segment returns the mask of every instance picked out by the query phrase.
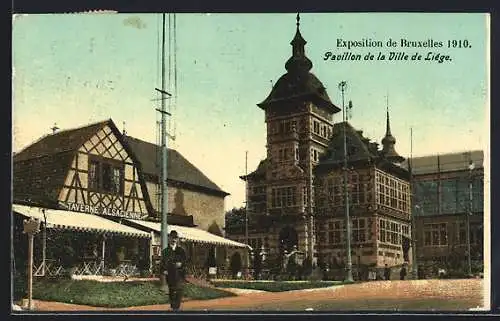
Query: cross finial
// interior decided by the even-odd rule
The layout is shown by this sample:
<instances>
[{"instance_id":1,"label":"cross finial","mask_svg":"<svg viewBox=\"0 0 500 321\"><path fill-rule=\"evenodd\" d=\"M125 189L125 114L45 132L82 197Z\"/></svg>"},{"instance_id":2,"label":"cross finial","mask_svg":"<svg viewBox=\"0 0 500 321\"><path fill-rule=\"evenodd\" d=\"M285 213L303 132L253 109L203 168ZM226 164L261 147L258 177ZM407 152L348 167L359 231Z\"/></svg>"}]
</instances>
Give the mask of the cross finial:
<instances>
[{"instance_id":1,"label":"cross finial","mask_svg":"<svg viewBox=\"0 0 500 321\"><path fill-rule=\"evenodd\" d=\"M51 129L54 135L56 132L59 128L58 126L57 128L57 126L55 122L54 125Z\"/></svg>"},{"instance_id":2,"label":"cross finial","mask_svg":"<svg viewBox=\"0 0 500 321\"><path fill-rule=\"evenodd\" d=\"M297 29L299 27L300 23L300 16L298 12L296 18L297 23L296 21Z\"/></svg>"}]
</instances>

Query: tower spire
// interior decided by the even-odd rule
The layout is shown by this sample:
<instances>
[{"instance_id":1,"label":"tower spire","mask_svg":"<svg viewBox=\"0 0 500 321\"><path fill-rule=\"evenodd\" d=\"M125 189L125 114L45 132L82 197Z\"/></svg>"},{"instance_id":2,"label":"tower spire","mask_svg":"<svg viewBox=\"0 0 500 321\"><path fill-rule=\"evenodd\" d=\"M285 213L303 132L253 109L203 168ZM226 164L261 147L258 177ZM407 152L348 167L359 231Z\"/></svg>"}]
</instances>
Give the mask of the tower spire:
<instances>
[{"instance_id":1,"label":"tower spire","mask_svg":"<svg viewBox=\"0 0 500 321\"><path fill-rule=\"evenodd\" d=\"M392 137L390 126L390 122L389 107L388 100L389 102L388 95L387 93L386 98L386 132L385 136L388 137Z\"/></svg>"},{"instance_id":2,"label":"tower spire","mask_svg":"<svg viewBox=\"0 0 500 321\"><path fill-rule=\"evenodd\" d=\"M395 147L396 141L395 137L392 135L390 127L390 117L389 113L388 94L386 96L386 132L384 137L381 142L383 146L382 153L384 157L391 161L399 162L403 161L403 158L395 151Z\"/></svg>"},{"instance_id":3,"label":"tower spire","mask_svg":"<svg viewBox=\"0 0 500 321\"><path fill-rule=\"evenodd\" d=\"M301 14L297 13L296 20L296 33L290 44L292 45L292 57L286 62L285 67L288 72L293 73L308 72L312 67L312 62L306 57L305 52L305 46L307 42L305 41L300 32L300 15Z\"/></svg>"}]
</instances>

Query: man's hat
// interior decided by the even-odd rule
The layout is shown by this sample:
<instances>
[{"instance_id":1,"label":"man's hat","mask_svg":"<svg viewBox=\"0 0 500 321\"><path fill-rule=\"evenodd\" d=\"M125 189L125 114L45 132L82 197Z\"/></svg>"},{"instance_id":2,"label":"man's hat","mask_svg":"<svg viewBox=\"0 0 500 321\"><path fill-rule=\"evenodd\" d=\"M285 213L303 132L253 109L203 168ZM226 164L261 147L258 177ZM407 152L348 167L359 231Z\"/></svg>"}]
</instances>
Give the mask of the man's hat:
<instances>
[{"instance_id":1,"label":"man's hat","mask_svg":"<svg viewBox=\"0 0 500 321\"><path fill-rule=\"evenodd\" d=\"M177 239L179 237L177 231L173 230L169 233L169 237Z\"/></svg>"}]
</instances>

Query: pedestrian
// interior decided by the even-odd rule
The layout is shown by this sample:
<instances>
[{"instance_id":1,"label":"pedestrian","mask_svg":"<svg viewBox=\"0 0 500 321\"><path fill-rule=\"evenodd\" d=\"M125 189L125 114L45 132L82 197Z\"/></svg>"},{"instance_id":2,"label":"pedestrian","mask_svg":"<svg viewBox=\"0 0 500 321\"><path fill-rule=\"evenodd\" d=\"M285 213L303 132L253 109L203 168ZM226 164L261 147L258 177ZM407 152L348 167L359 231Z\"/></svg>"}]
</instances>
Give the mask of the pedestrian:
<instances>
[{"instance_id":1,"label":"pedestrian","mask_svg":"<svg viewBox=\"0 0 500 321\"><path fill-rule=\"evenodd\" d=\"M185 252L178 244L179 239L178 234L174 229L168 236L168 247L166 252L162 256L162 272L165 276L168 287L170 304L173 311L178 311L180 307L182 298L185 280L186 256Z\"/></svg>"},{"instance_id":2,"label":"pedestrian","mask_svg":"<svg viewBox=\"0 0 500 321\"><path fill-rule=\"evenodd\" d=\"M402 265L400 272L400 280L404 280L406 276L407 272L406 270L406 266L404 265Z\"/></svg>"},{"instance_id":3,"label":"pedestrian","mask_svg":"<svg viewBox=\"0 0 500 321\"><path fill-rule=\"evenodd\" d=\"M384 272L384 276L385 280L390 280L391 269L390 268L386 263L385 265Z\"/></svg>"}]
</instances>

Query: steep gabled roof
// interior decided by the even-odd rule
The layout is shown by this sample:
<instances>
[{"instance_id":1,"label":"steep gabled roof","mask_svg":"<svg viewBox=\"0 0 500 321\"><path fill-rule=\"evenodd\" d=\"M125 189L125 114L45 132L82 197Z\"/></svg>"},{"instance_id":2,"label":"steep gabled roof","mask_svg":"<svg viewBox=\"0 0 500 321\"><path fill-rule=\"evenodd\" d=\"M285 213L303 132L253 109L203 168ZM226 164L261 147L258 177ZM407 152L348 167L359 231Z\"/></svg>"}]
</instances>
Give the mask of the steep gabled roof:
<instances>
[{"instance_id":1,"label":"steep gabled roof","mask_svg":"<svg viewBox=\"0 0 500 321\"><path fill-rule=\"evenodd\" d=\"M65 179L76 151L101 128L108 124L113 125L111 119L77 128L58 132L54 134L48 135L42 137L13 156L13 192L15 200L28 200L40 204L55 203L59 192L64 184Z\"/></svg>"},{"instance_id":2,"label":"steep gabled roof","mask_svg":"<svg viewBox=\"0 0 500 321\"><path fill-rule=\"evenodd\" d=\"M104 126L108 125L123 144L129 156L138 162L143 174L147 174L155 176L159 175L159 169L157 165L158 146L132 137L122 135L111 119L73 129L61 131L51 135L46 135L13 156L13 182L14 196L16 200L30 200L37 203L56 201L65 179L76 151ZM177 151L170 149L168 157L168 178L174 181L200 188L225 196L230 194L223 191Z\"/></svg>"},{"instance_id":3,"label":"steep gabled roof","mask_svg":"<svg viewBox=\"0 0 500 321\"><path fill-rule=\"evenodd\" d=\"M268 160L267 158L265 159L260 161L258 166L256 170L252 172L247 175L243 175L239 177L241 178L239 179L246 180L247 177L265 177L267 169L268 164Z\"/></svg>"},{"instance_id":4,"label":"steep gabled roof","mask_svg":"<svg viewBox=\"0 0 500 321\"><path fill-rule=\"evenodd\" d=\"M319 165L338 164L342 163L344 160L344 123L345 127L347 140L347 147L348 161L353 162L351 161L368 160L378 158L378 153L370 147L368 140L362 136L362 132L355 129L347 122L336 123L333 127L332 134L326 153L320 158Z\"/></svg>"},{"instance_id":5,"label":"steep gabled roof","mask_svg":"<svg viewBox=\"0 0 500 321\"><path fill-rule=\"evenodd\" d=\"M310 100L319 106L329 109L332 113L336 113L341 109L332 103L327 93L326 89L319 79L313 73L295 74L285 73L287 74L282 75L273 87L270 93L263 102L259 103L258 106L265 110L268 105L276 102L287 101L293 99Z\"/></svg>"},{"instance_id":6,"label":"steep gabled roof","mask_svg":"<svg viewBox=\"0 0 500 321\"><path fill-rule=\"evenodd\" d=\"M78 149L100 129L110 122L113 122L109 119L107 120L77 128L61 131L54 134L47 135L42 137L37 141L15 154L14 158L14 162L31 159L44 156L52 155L64 152L73 151Z\"/></svg>"},{"instance_id":7,"label":"steep gabled roof","mask_svg":"<svg viewBox=\"0 0 500 321\"><path fill-rule=\"evenodd\" d=\"M167 164L167 172L168 180L174 181L192 186L205 189L216 193L225 196L230 194L223 191L194 165L185 158L177 151L173 149L168 149ZM155 177L159 177L160 173L160 148L158 145L128 136L124 136L124 141L130 148L137 158L140 164L143 173Z\"/></svg>"},{"instance_id":8,"label":"steep gabled roof","mask_svg":"<svg viewBox=\"0 0 500 321\"><path fill-rule=\"evenodd\" d=\"M30 159L14 161L13 166L13 194L15 200L29 200L37 204L46 204L47 201L53 203L57 200L59 192L64 183L67 173L74 156L73 151L67 151L56 154L43 156Z\"/></svg>"},{"instance_id":9,"label":"steep gabled roof","mask_svg":"<svg viewBox=\"0 0 500 321\"><path fill-rule=\"evenodd\" d=\"M367 138L363 136L362 131L354 129L348 122L342 122L334 125L331 138L326 152L321 156L318 164L315 168L316 173L327 170L330 168L335 168L343 165L344 159L344 124L346 132L348 163L350 164L358 162L368 162L385 171L389 171L403 178L408 178L408 173L406 169L393 163L390 159L386 159L378 148L378 144L372 142Z\"/></svg>"}]
</instances>

